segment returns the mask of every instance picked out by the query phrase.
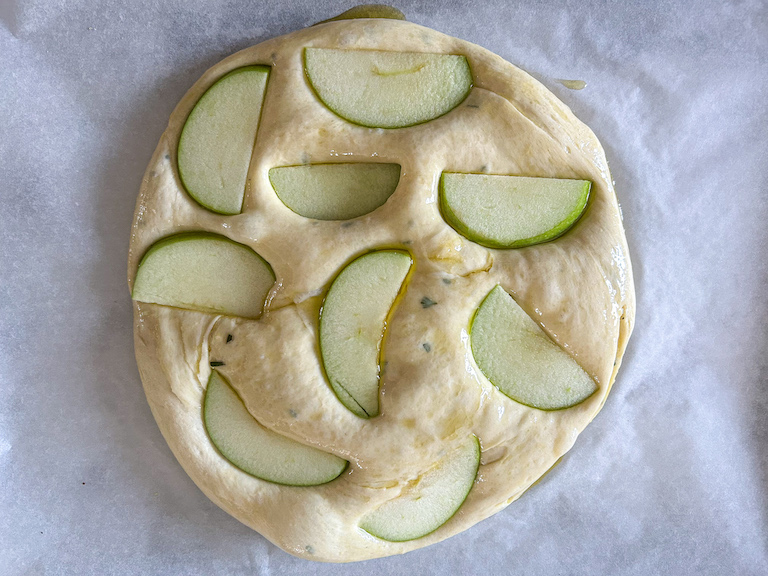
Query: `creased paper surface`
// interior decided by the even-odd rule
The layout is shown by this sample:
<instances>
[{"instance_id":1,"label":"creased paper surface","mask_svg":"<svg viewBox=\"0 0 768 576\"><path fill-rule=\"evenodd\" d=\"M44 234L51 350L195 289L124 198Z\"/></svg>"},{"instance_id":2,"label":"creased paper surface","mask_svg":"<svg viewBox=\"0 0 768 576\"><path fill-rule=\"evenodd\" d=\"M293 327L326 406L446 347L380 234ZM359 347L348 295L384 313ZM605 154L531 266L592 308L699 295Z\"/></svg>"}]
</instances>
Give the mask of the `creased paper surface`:
<instances>
[{"instance_id":1,"label":"creased paper surface","mask_svg":"<svg viewBox=\"0 0 768 576\"><path fill-rule=\"evenodd\" d=\"M443 543L403 556L343 566L314 564L288 556L217 508L192 484L166 447L146 404L133 357L130 302L124 274L129 230L140 179L174 105L207 67L236 50L335 15L353 3L329 2L57 2L0 0L0 255L0 381L5 395L0 410L0 568L2 574L518 574L760 574L768 572L768 416L766 269L768 203L768 8L764 2L572 2L394 3L414 22L480 44L536 76L593 129L605 147L625 219L638 296L636 328L616 384L604 408L560 466L504 512ZM570 90L557 80L585 80L584 90Z\"/></svg>"}]
</instances>

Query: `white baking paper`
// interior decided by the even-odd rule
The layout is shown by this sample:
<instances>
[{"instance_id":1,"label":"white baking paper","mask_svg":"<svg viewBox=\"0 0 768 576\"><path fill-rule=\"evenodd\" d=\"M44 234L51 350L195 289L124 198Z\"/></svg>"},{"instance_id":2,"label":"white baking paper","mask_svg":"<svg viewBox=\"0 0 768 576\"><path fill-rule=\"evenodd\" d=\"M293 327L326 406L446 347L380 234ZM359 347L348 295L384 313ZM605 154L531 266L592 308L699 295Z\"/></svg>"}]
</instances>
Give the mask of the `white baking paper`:
<instances>
[{"instance_id":1,"label":"white baking paper","mask_svg":"<svg viewBox=\"0 0 768 576\"><path fill-rule=\"evenodd\" d=\"M126 281L127 248L134 204L145 168L175 104L206 68L234 51L340 13L354 3L316 1L175 0L101 1L0 0L0 563L1 574L180 574L444 575L448 574L603 575L755 575L768 573L768 364L768 268L768 5L760 0L725 2L579 0L428 2L394 0L412 21L478 43L529 71L563 99L596 133L606 148L623 211L639 295L636 328L617 382L605 408L557 469L506 510L444 543L401 556L342 566L312 563L289 556L217 508L196 487L173 458L149 412L133 357L131 304ZM569 90L558 79L587 81L585 90Z\"/></svg>"}]
</instances>

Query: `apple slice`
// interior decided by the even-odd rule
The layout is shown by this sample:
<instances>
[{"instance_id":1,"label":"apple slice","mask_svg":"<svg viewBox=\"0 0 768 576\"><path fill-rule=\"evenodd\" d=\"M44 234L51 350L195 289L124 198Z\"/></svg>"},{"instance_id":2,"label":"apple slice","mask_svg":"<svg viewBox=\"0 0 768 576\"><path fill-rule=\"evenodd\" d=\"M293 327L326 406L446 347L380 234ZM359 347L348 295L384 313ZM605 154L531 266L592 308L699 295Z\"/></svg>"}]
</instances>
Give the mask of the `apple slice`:
<instances>
[{"instance_id":1,"label":"apple slice","mask_svg":"<svg viewBox=\"0 0 768 576\"><path fill-rule=\"evenodd\" d=\"M479 467L481 451L478 439L473 435L457 450L420 478L416 484L404 493L363 517L360 523L361 528L376 537L388 541L399 542L416 539L432 533L448 521L458 510L466 499L475 481Z\"/></svg>"},{"instance_id":2,"label":"apple slice","mask_svg":"<svg viewBox=\"0 0 768 576\"><path fill-rule=\"evenodd\" d=\"M348 462L334 455L298 442L278 434L262 426L250 414L237 394L218 372L213 370L209 379L204 399L203 416L206 430L212 442L223 456L238 468L255 477L274 483L295 486L312 486L326 483L336 478L347 468Z\"/></svg>"},{"instance_id":3,"label":"apple slice","mask_svg":"<svg viewBox=\"0 0 768 576\"><path fill-rule=\"evenodd\" d=\"M193 232L174 235L158 241L149 249L140 262L131 296L137 301L160 304L220 314L254 318L261 314L267 294L275 282L275 276L270 265L260 256L250 248L219 235Z\"/></svg>"},{"instance_id":4,"label":"apple slice","mask_svg":"<svg viewBox=\"0 0 768 576\"><path fill-rule=\"evenodd\" d=\"M397 128L423 123L445 114L460 104L467 96L472 86L472 75L466 58L460 55L364 50L349 50L305 48L305 66L308 80L321 101L332 111L348 121L368 127Z\"/></svg>"},{"instance_id":5,"label":"apple slice","mask_svg":"<svg viewBox=\"0 0 768 576\"><path fill-rule=\"evenodd\" d=\"M488 379L506 395L519 403L544 410L556 410L571 407L583 401L595 392L597 386L593 379L530 318L507 292L497 285L486 297L478 309L470 328L471 348L477 364Z\"/></svg>"},{"instance_id":6,"label":"apple slice","mask_svg":"<svg viewBox=\"0 0 768 576\"><path fill-rule=\"evenodd\" d=\"M394 250L382 250L369 253L359 257L344 268L333 282L325 299L321 313L319 332L320 347L324 368L330 384L342 404L359 417L369 418L379 414L379 393L380 349L388 317L412 264L411 257L406 252Z\"/></svg>"},{"instance_id":7,"label":"apple slice","mask_svg":"<svg viewBox=\"0 0 768 576\"><path fill-rule=\"evenodd\" d=\"M224 76L208 89L197 103L188 117L181 133L178 150L178 167L182 182L190 196L203 206L215 212L226 214L239 214L242 209L247 174L255 139L270 68L263 66L248 66L235 70Z\"/></svg>"},{"instance_id":8,"label":"apple slice","mask_svg":"<svg viewBox=\"0 0 768 576\"><path fill-rule=\"evenodd\" d=\"M391 6L380 4L365 4L356 6L334 17L319 22L315 25L323 24L329 22L351 19L373 18L407 20L403 12Z\"/></svg>"},{"instance_id":9,"label":"apple slice","mask_svg":"<svg viewBox=\"0 0 768 576\"><path fill-rule=\"evenodd\" d=\"M353 164L318 164L272 168L269 172L269 179L277 195L286 206L301 216L322 220L346 220L369 213L385 203L397 186L400 176L400 164L360 163Z\"/></svg>"},{"instance_id":10,"label":"apple slice","mask_svg":"<svg viewBox=\"0 0 768 576\"><path fill-rule=\"evenodd\" d=\"M517 248L549 241L563 234L574 225L586 208L591 186L590 181L580 180L477 174L443 173L440 182L440 204L443 215L448 224L470 240L490 248Z\"/></svg>"}]
</instances>

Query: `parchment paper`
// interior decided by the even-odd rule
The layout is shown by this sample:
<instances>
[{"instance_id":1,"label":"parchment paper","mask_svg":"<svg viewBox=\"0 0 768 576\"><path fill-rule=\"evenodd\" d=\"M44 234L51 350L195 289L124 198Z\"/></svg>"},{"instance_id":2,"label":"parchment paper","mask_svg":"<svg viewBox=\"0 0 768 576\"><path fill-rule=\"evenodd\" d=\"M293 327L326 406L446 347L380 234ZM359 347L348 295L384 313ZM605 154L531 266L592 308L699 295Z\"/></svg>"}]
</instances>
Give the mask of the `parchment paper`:
<instances>
[{"instance_id":1,"label":"parchment paper","mask_svg":"<svg viewBox=\"0 0 768 576\"><path fill-rule=\"evenodd\" d=\"M604 409L559 467L504 512L441 544L403 556L343 566L316 564L289 556L217 508L189 480L164 443L145 400L133 356L131 306L124 273L131 217L143 172L174 105L206 68L236 50L337 14L355 2L181 0L158 2L0 0L0 574L367 574L569 574L768 574L768 422L767 307L768 255L768 4L759 0L739 2L500 1L433 3L395 0L411 21L478 43L534 74L567 103L596 133L606 148L624 215L638 290L637 324L621 373ZM586 80L585 90L569 91L556 79Z\"/></svg>"}]
</instances>

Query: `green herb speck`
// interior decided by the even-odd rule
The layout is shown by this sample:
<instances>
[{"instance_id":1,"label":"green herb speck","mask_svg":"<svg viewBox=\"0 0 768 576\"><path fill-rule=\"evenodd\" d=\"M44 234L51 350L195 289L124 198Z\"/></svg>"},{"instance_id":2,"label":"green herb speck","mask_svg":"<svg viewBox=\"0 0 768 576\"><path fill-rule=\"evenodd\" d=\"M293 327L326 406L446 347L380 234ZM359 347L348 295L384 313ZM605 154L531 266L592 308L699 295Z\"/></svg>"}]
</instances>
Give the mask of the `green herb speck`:
<instances>
[{"instance_id":1,"label":"green herb speck","mask_svg":"<svg viewBox=\"0 0 768 576\"><path fill-rule=\"evenodd\" d=\"M293 418L297 418L298 414L295 410L291 409L288 410L290 416Z\"/></svg>"},{"instance_id":2,"label":"green herb speck","mask_svg":"<svg viewBox=\"0 0 768 576\"><path fill-rule=\"evenodd\" d=\"M305 545L305 550L310 554L314 554L314 549L311 545L307 545L306 547Z\"/></svg>"},{"instance_id":3,"label":"green herb speck","mask_svg":"<svg viewBox=\"0 0 768 576\"><path fill-rule=\"evenodd\" d=\"M429 353L431 350L432 349L430 344L426 342L422 344L422 345L425 351Z\"/></svg>"},{"instance_id":4,"label":"green herb speck","mask_svg":"<svg viewBox=\"0 0 768 576\"><path fill-rule=\"evenodd\" d=\"M437 302L426 296L422 298L420 302L423 308L428 308L437 304Z\"/></svg>"},{"instance_id":5,"label":"green herb speck","mask_svg":"<svg viewBox=\"0 0 768 576\"><path fill-rule=\"evenodd\" d=\"M210 364L211 367L215 367L224 366L225 364L224 362L220 361L211 361Z\"/></svg>"},{"instance_id":6,"label":"green herb speck","mask_svg":"<svg viewBox=\"0 0 768 576\"><path fill-rule=\"evenodd\" d=\"M228 334L226 339L226 343L232 342L233 338L232 334Z\"/></svg>"},{"instance_id":7,"label":"green herb speck","mask_svg":"<svg viewBox=\"0 0 768 576\"><path fill-rule=\"evenodd\" d=\"M442 282L447 285L450 285L452 281L450 278L442 278Z\"/></svg>"}]
</instances>

